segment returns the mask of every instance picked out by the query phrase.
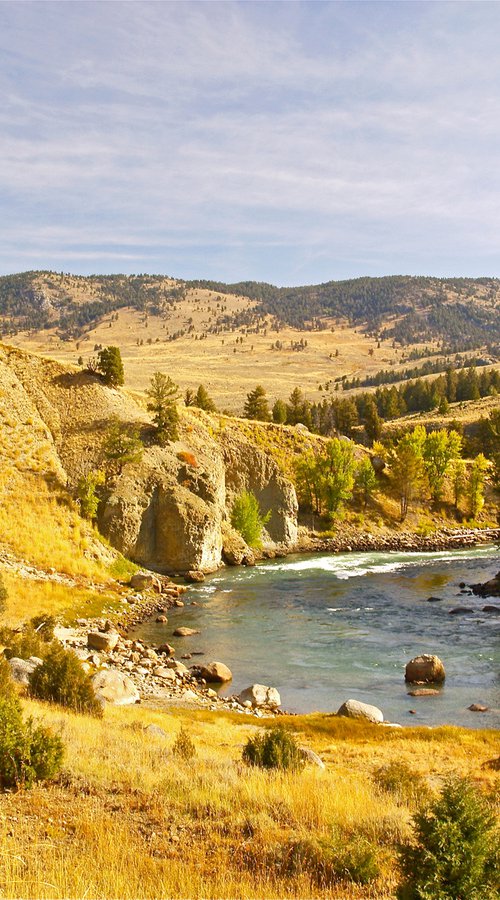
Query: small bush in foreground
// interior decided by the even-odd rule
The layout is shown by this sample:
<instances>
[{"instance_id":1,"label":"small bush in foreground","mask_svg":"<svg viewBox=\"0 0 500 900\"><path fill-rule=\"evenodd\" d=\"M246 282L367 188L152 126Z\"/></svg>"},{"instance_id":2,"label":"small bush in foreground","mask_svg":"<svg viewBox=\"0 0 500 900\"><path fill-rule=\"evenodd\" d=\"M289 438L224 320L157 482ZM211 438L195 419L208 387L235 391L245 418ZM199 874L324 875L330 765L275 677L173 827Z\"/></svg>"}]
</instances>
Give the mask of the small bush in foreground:
<instances>
[{"instance_id":1,"label":"small bush in foreground","mask_svg":"<svg viewBox=\"0 0 500 900\"><path fill-rule=\"evenodd\" d=\"M498 832L495 828L495 819L488 803L466 779L454 778L446 783L438 800L427 810L414 816L415 834L416 843L399 848L403 880L397 895L400 900L489 900L497 897L500 875L500 844Z\"/></svg>"},{"instance_id":2,"label":"small bush in foreground","mask_svg":"<svg viewBox=\"0 0 500 900\"><path fill-rule=\"evenodd\" d=\"M281 727L277 727L268 731L259 733L253 738L249 739L243 750L242 759L248 764L269 769L292 770L299 770L304 764L304 760L294 736Z\"/></svg>"},{"instance_id":3,"label":"small bush in foreground","mask_svg":"<svg viewBox=\"0 0 500 900\"><path fill-rule=\"evenodd\" d=\"M61 767L64 751L61 738L42 726L35 726L32 719L23 721L19 700L14 696L0 698L0 790L17 789L32 786L36 781L47 780L55 776Z\"/></svg>"},{"instance_id":4,"label":"small bush in foreground","mask_svg":"<svg viewBox=\"0 0 500 900\"><path fill-rule=\"evenodd\" d=\"M98 717L102 717L102 707L96 697L90 677L84 670L78 658L74 653L59 646L54 646L50 650L41 666L38 666L30 676L29 687L30 695L38 699L52 701L80 713L85 713Z\"/></svg>"},{"instance_id":5,"label":"small bush in foreground","mask_svg":"<svg viewBox=\"0 0 500 900\"><path fill-rule=\"evenodd\" d=\"M175 740L172 750L174 755L185 760L189 760L196 756L196 748L188 732L182 727Z\"/></svg>"}]
</instances>

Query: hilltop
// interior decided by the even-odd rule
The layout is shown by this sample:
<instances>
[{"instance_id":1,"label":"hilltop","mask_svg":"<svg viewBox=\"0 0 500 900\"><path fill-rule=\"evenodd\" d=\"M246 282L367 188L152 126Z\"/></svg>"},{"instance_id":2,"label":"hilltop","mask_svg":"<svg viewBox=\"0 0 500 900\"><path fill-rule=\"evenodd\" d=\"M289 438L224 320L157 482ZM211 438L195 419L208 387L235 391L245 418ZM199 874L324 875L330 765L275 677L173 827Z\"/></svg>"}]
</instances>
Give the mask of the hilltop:
<instances>
[{"instance_id":1,"label":"hilltop","mask_svg":"<svg viewBox=\"0 0 500 900\"><path fill-rule=\"evenodd\" d=\"M407 377L408 368L428 364L430 372L444 371L448 364L465 365L473 357L483 364L494 363L499 357L498 343L500 282L496 279L368 278L288 289L248 282L229 285L213 282L191 282L156 276L78 276L47 272L30 272L0 278L0 332L8 342L74 365L81 359L86 365L100 346L112 344L120 346L130 387L144 391L154 370L168 371L183 391L205 384L219 408L240 414L246 393L261 382L272 399L287 397L295 386L305 391L309 400L317 401L346 381L372 379L374 384L386 383L379 373L388 372L391 382Z\"/></svg>"}]
</instances>

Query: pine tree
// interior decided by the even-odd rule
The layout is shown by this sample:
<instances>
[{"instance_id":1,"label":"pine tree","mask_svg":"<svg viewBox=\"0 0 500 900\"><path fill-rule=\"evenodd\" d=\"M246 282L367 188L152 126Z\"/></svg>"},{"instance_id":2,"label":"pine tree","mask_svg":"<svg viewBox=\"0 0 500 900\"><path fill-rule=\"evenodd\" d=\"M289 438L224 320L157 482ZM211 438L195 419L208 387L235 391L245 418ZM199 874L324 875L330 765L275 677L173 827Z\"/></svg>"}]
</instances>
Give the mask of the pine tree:
<instances>
[{"instance_id":1,"label":"pine tree","mask_svg":"<svg viewBox=\"0 0 500 900\"><path fill-rule=\"evenodd\" d=\"M178 387L168 376L156 371L151 378L150 386L146 392L149 399L147 410L153 413L153 421L156 427L156 440L160 445L164 445L169 441L174 441L178 439L178 426L179 418L176 403L178 396Z\"/></svg>"},{"instance_id":2,"label":"pine tree","mask_svg":"<svg viewBox=\"0 0 500 900\"><path fill-rule=\"evenodd\" d=\"M254 390L248 393L244 408L244 416L249 419L263 421L270 421L271 417L265 389L259 384Z\"/></svg>"},{"instance_id":3,"label":"pine tree","mask_svg":"<svg viewBox=\"0 0 500 900\"><path fill-rule=\"evenodd\" d=\"M121 475L124 465L138 463L142 457L143 447L140 437L139 429L136 425L123 422L115 416L110 421L107 436L103 445L104 467L107 478L114 475Z\"/></svg>"},{"instance_id":4,"label":"pine tree","mask_svg":"<svg viewBox=\"0 0 500 900\"><path fill-rule=\"evenodd\" d=\"M109 346L99 351L96 367L98 372L101 374L106 384L113 386L124 385L124 370L119 347Z\"/></svg>"},{"instance_id":5,"label":"pine tree","mask_svg":"<svg viewBox=\"0 0 500 900\"><path fill-rule=\"evenodd\" d=\"M207 412L216 412L216 406L214 402L209 395L204 385L200 384L197 391L196 396L194 403L195 406Z\"/></svg>"},{"instance_id":6,"label":"pine tree","mask_svg":"<svg viewBox=\"0 0 500 900\"><path fill-rule=\"evenodd\" d=\"M278 424L285 424L287 417L287 408L285 403L282 399L277 399L273 405L272 414L273 421Z\"/></svg>"}]
</instances>

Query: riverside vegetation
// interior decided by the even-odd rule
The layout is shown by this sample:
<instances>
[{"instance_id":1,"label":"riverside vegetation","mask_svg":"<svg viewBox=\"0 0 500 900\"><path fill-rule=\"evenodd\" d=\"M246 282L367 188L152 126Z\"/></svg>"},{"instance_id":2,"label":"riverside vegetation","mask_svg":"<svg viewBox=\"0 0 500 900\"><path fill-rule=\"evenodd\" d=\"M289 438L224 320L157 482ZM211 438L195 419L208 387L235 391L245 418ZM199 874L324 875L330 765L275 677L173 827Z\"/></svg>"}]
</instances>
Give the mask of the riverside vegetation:
<instances>
[{"instance_id":1,"label":"riverside vegetation","mask_svg":"<svg viewBox=\"0 0 500 900\"><path fill-rule=\"evenodd\" d=\"M477 469L475 510L466 491L455 495L454 466L462 460L460 435L453 429L436 436L418 427L373 450L335 437L330 440L290 426L232 419L177 404L170 385L156 380L147 399L134 397L118 384L106 383L106 371L84 373L4 347L0 357L2 468L0 527L3 619L10 627L42 614L24 631L2 631L3 643L21 655L41 658L24 694L2 675L0 750L6 787L19 789L2 795L0 882L5 897L253 897L424 898L493 897L498 883L497 840L491 818L498 779L497 737L488 730L389 728L328 715L281 716L279 733L271 720L201 709L97 706L79 659L53 642L49 616L71 623L81 616L123 618L126 583L136 568L125 556L155 562L142 542L145 525L155 528L155 509L185 529L182 549L158 528L156 550L173 569L214 567L222 561L249 561L249 542L279 553L298 545L296 487L305 518L315 513L325 527L368 526L370 531L398 530L403 511L411 528L422 530L422 503L433 500L431 528L474 515L482 525L494 524L495 497L491 466L465 458L461 478ZM257 532L246 543L227 520L245 493L254 498L242 521L253 519ZM412 454L416 475L404 510L397 472L397 457ZM428 850L426 867L417 866L412 849L422 843ZM298 746L320 755L325 768L306 762ZM472 868L467 861L478 846L489 848ZM176 432L169 432L168 404L177 410ZM457 838L443 847L440 826ZM203 530L207 512L220 530ZM381 458L381 470L366 465L372 455ZM119 549L104 541L93 520Z\"/></svg>"}]
</instances>

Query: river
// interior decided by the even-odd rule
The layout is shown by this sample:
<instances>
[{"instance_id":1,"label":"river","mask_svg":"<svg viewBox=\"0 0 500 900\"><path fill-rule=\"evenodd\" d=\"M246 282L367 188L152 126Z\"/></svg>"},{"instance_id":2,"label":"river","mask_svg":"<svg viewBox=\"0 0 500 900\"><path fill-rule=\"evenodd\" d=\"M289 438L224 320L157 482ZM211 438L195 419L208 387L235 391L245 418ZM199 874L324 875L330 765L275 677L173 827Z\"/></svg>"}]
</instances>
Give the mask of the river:
<instances>
[{"instance_id":1,"label":"river","mask_svg":"<svg viewBox=\"0 0 500 900\"><path fill-rule=\"evenodd\" d=\"M151 643L173 642L177 657L196 650L204 653L187 663L216 659L228 664L233 673L233 682L223 690L234 694L255 681L279 688L284 709L295 712L336 711L343 701L352 697L381 707L387 721L427 725L450 724L472 727L498 727L500 723L500 616L481 611L488 604L500 607L498 598L484 599L462 593L459 584L489 580L500 568L499 549L492 546L436 553L354 553L299 556L264 562L252 568L226 569L208 577L203 584L190 588L184 608L171 609L167 626L145 621L134 633ZM406 662L420 653L434 653L443 660L448 678L437 696L409 698L403 675ZM199 629L201 634L186 638L172 637L179 624ZM478 702L491 708L485 713L471 712L466 707ZM459 605L473 612L455 615L449 611ZM427 602L430 596L442 598L435 602Z\"/></svg>"}]
</instances>

